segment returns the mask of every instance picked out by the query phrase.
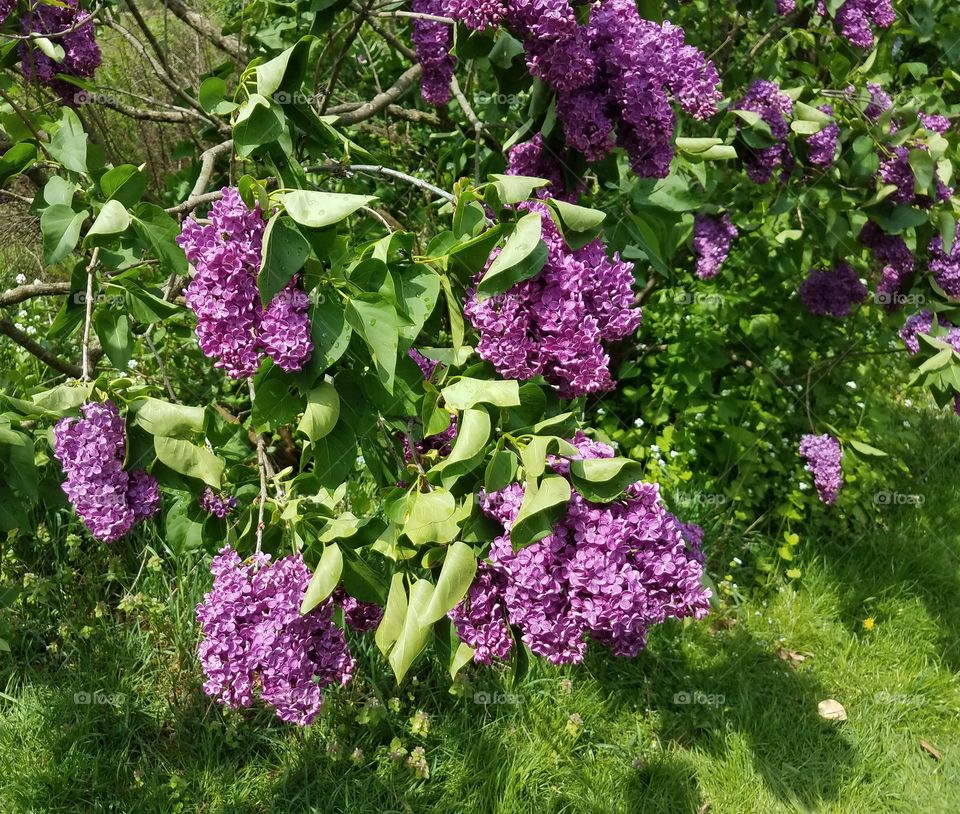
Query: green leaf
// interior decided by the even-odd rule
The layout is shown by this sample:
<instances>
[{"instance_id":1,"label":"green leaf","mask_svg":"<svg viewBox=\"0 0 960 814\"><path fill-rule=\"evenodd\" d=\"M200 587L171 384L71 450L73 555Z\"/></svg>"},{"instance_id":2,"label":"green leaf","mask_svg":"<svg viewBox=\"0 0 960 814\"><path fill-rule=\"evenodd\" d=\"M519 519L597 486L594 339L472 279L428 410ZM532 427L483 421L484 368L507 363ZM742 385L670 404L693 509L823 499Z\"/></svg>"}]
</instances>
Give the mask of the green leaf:
<instances>
[{"instance_id":1,"label":"green leaf","mask_svg":"<svg viewBox=\"0 0 960 814\"><path fill-rule=\"evenodd\" d=\"M578 233L596 230L606 218L606 214L602 211L577 205L558 199L548 199L547 204L556 215L558 219L558 224L563 230Z\"/></svg>"},{"instance_id":2,"label":"green leaf","mask_svg":"<svg viewBox=\"0 0 960 814\"><path fill-rule=\"evenodd\" d=\"M472 547L461 542L455 542L446 549L442 568L428 606L420 619L423 624L430 625L440 620L465 597L474 579L477 569L477 560Z\"/></svg>"},{"instance_id":3,"label":"green leaf","mask_svg":"<svg viewBox=\"0 0 960 814\"><path fill-rule=\"evenodd\" d=\"M443 388L441 392L446 406L452 409L464 410L474 407L478 404L485 403L500 407L515 407L521 404L518 381L512 380L490 380L460 377L454 383Z\"/></svg>"},{"instance_id":4,"label":"green leaf","mask_svg":"<svg viewBox=\"0 0 960 814\"><path fill-rule=\"evenodd\" d=\"M184 252L175 242L180 232L179 223L159 207L149 203L141 203L135 208L134 226L136 233L148 250L150 256L160 260L167 272L185 276L187 272L187 262Z\"/></svg>"},{"instance_id":5,"label":"green leaf","mask_svg":"<svg viewBox=\"0 0 960 814\"><path fill-rule=\"evenodd\" d=\"M343 569L343 557L339 545L335 542L324 547L323 553L302 600L299 611L301 615L309 613L332 594L340 580Z\"/></svg>"},{"instance_id":6,"label":"green leaf","mask_svg":"<svg viewBox=\"0 0 960 814\"><path fill-rule=\"evenodd\" d=\"M354 330L362 337L370 352L381 380L388 392L392 393L398 354L399 328L403 323L393 305L376 295L362 295L349 301L346 313L347 320Z\"/></svg>"},{"instance_id":7,"label":"green leaf","mask_svg":"<svg viewBox=\"0 0 960 814\"><path fill-rule=\"evenodd\" d=\"M484 486L487 492L494 492L503 489L515 479L519 463L516 455L508 450L501 449L496 451L490 460L485 471Z\"/></svg>"},{"instance_id":8,"label":"green leaf","mask_svg":"<svg viewBox=\"0 0 960 814\"><path fill-rule=\"evenodd\" d=\"M551 182L547 179L536 177L490 174L494 180L491 185L495 193L497 200L493 202L501 205L510 205L526 201L532 196L533 190L547 186Z\"/></svg>"},{"instance_id":9,"label":"green leaf","mask_svg":"<svg viewBox=\"0 0 960 814\"><path fill-rule=\"evenodd\" d=\"M320 484L329 489L338 488L357 464L357 438L353 429L341 419L332 432L312 444L312 454L314 465Z\"/></svg>"},{"instance_id":10,"label":"green leaf","mask_svg":"<svg viewBox=\"0 0 960 814\"><path fill-rule=\"evenodd\" d=\"M231 113L240 106L236 103L226 99L227 88L224 80L217 76L210 76L203 80L198 91L198 99L203 110L208 113L218 115L226 115Z\"/></svg>"},{"instance_id":11,"label":"green leaf","mask_svg":"<svg viewBox=\"0 0 960 814\"><path fill-rule=\"evenodd\" d=\"M360 208L376 200L376 196L369 196L301 190L296 190L280 195L280 202L293 220L306 227L319 228L338 223Z\"/></svg>"},{"instance_id":12,"label":"green leaf","mask_svg":"<svg viewBox=\"0 0 960 814\"><path fill-rule=\"evenodd\" d=\"M574 456L578 454L578 449L565 440L555 436L531 436L527 442L521 453L521 457L527 479L537 480L546 471L546 459L549 454L560 454L566 456Z\"/></svg>"},{"instance_id":13,"label":"green leaf","mask_svg":"<svg viewBox=\"0 0 960 814\"><path fill-rule=\"evenodd\" d=\"M204 408L197 406L175 404L154 398L147 398L134 405L133 423L152 435L176 437L202 432L204 423Z\"/></svg>"},{"instance_id":14,"label":"green leaf","mask_svg":"<svg viewBox=\"0 0 960 814\"><path fill-rule=\"evenodd\" d=\"M460 530L456 519L457 505L454 496L444 489L436 489L424 493L414 492L411 496L411 505L405 518L402 531L415 545L423 545L430 542L447 543L454 539Z\"/></svg>"},{"instance_id":15,"label":"green leaf","mask_svg":"<svg viewBox=\"0 0 960 814\"><path fill-rule=\"evenodd\" d=\"M129 280L123 282L126 305L131 315L138 321L147 324L158 322L175 316L181 309L174 304L159 297Z\"/></svg>"},{"instance_id":16,"label":"green leaf","mask_svg":"<svg viewBox=\"0 0 960 814\"><path fill-rule=\"evenodd\" d=\"M888 457L887 453L868 444L852 439L848 439L845 443L850 445L855 450L863 455L879 457Z\"/></svg>"},{"instance_id":17,"label":"green leaf","mask_svg":"<svg viewBox=\"0 0 960 814\"><path fill-rule=\"evenodd\" d=\"M82 225L88 216L88 211L74 212L71 207L65 204L59 203L46 208L40 218L40 223L43 239L44 260L46 264L53 265L63 260L74 250L79 240Z\"/></svg>"},{"instance_id":18,"label":"green leaf","mask_svg":"<svg viewBox=\"0 0 960 814\"><path fill-rule=\"evenodd\" d=\"M298 426L298 431L304 434L312 441L317 441L330 433L336 425L340 414L340 400L334 385L328 382L324 382L309 392L304 414Z\"/></svg>"},{"instance_id":19,"label":"green leaf","mask_svg":"<svg viewBox=\"0 0 960 814\"><path fill-rule=\"evenodd\" d=\"M236 115L233 131L237 154L244 158L250 155L258 148L277 140L282 134L284 129L282 113L271 107L270 101L261 95L254 93L242 104Z\"/></svg>"},{"instance_id":20,"label":"green leaf","mask_svg":"<svg viewBox=\"0 0 960 814\"><path fill-rule=\"evenodd\" d=\"M408 603L403 573L397 572L392 578L382 619L375 633L375 641L382 654L387 655L401 634L407 613Z\"/></svg>"},{"instance_id":21,"label":"green leaf","mask_svg":"<svg viewBox=\"0 0 960 814\"><path fill-rule=\"evenodd\" d=\"M159 460L171 469L188 477L198 478L213 488L220 488L223 473L225 466L224 462L208 449L185 440L162 436L154 436L154 448Z\"/></svg>"},{"instance_id":22,"label":"green leaf","mask_svg":"<svg viewBox=\"0 0 960 814\"><path fill-rule=\"evenodd\" d=\"M87 144L87 135L76 113L70 107L61 107L61 115L59 126L47 146L47 152L67 169L79 173L86 172Z\"/></svg>"},{"instance_id":23,"label":"green leaf","mask_svg":"<svg viewBox=\"0 0 960 814\"><path fill-rule=\"evenodd\" d=\"M266 97L272 97L282 88L287 90L299 88L303 80L305 61L309 47L310 39L303 38L272 59L256 67L257 92ZM275 99L284 103L288 101L284 95L277 94ZM315 3L310 10L314 12L318 10Z\"/></svg>"},{"instance_id":24,"label":"green leaf","mask_svg":"<svg viewBox=\"0 0 960 814\"><path fill-rule=\"evenodd\" d=\"M570 474L574 486L583 497L595 502L608 502L619 497L627 486L641 479L644 471L643 464L624 458L599 458L601 459L570 460Z\"/></svg>"},{"instance_id":25,"label":"green leaf","mask_svg":"<svg viewBox=\"0 0 960 814\"><path fill-rule=\"evenodd\" d=\"M443 485L448 488L462 475L470 471L478 465L482 459L491 431L491 420L489 415L484 409L467 409L462 412L460 424L450 455L430 471L441 471Z\"/></svg>"},{"instance_id":26,"label":"green leaf","mask_svg":"<svg viewBox=\"0 0 960 814\"><path fill-rule=\"evenodd\" d=\"M310 244L290 220L282 217L281 213L276 213L270 219L264 233L262 255L262 263L258 276L258 284L262 304L267 307L275 295L282 290L302 267L310 252Z\"/></svg>"},{"instance_id":27,"label":"green leaf","mask_svg":"<svg viewBox=\"0 0 960 814\"><path fill-rule=\"evenodd\" d=\"M399 684L415 660L424 649L430 637L431 627L420 622L421 616L425 614L432 598L434 587L428 580L421 579L414 582L410 590L410 598L399 637L390 651L388 659Z\"/></svg>"},{"instance_id":28,"label":"green leaf","mask_svg":"<svg viewBox=\"0 0 960 814\"><path fill-rule=\"evenodd\" d=\"M481 301L489 297L506 291L516 284L532 277L541 271L547 260L547 249L541 238L542 223L540 213L531 212L520 219L508 237L502 250L493 261L477 287L477 297Z\"/></svg>"},{"instance_id":29,"label":"green leaf","mask_svg":"<svg viewBox=\"0 0 960 814\"><path fill-rule=\"evenodd\" d=\"M123 164L109 170L100 178L99 183L101 191L107 200L115 200L128 207L132 206L138 202L146 189L148 179L145 173L132 164Z\"/></svg>"},{"instance_id":30,"label":"green leaf","mask_svg":"<svg viewBox=\"0 0 960 814\"><path fill-rule=\"evenodd\" d=\"M956 228L957 222L952 212L944 211L939 213L938 218L939 232L941 236L943 253L947 255L951 255L956 235Z\"/></svg>"},{"instance_id":31,"label":"green leaf","mask_svg":"<svg viewBox=\"0 0 960 814\"><path fill-rule=\"evenodd\" d=\"M94 326L103 348L114 367L122 371L127 371L127 365L133 354L133 342L128 318L125 314L112 309L101 309L94 321Z\"/></svg>"},{"instance_id":32,"label":"green leaf","mask_svg":"<svg viewBox=\"0 0 960 814\"><path fill-rule=\"evenodd\" d=\"M0 158L0 187L4 186L9 179L21 173L33 164L37 157L37 147L30 142L19 142L12 145Z\"/></svg>"},{"instance_id":33,"label":"green leaf","mask_svg":"<svg viewBox=\"0 0 960 814\"><path fill-rule=\"evenodd\" d=\"M46 391L35 394L30 398L33 403L47 412L63 415L89 400L93 387L92 383L63 384Z\"/></svg>"},{"instance_id":34,"label":"green leaf","mask_svg":"<svg viewBox=\"0 0 960 814\"><path fill-rule=\"evenodd\" d=\"M90 241L90 238L99 235L111 236L125 232L131 222L131 218L125 206L117 200L109 200L104 205L85 236L85 242L97 243L97 241Z\"/></svg>"},{"instance_id":35,"label":"green leaf","mask_svg":"<svg viewBox=\"0 0 960 814\"><path fill-rule=\"evenodd\" d=\"M191 495L185 494L177 499L163 518L165 534L164 539L171 547L178 554L201 549L204 543L203 534L203 518Z\"/></svg>"},{"instance_id":36,"label":"green leaf","mask_svg":"<svg viewBox=\"0 0 960 814\"><path fill-rule=\"evenodd\" d=\"M510 532L511 540L514 550L519 550L551 534L555 524L565 512L571 496L570 483L560 475L548 474L538 484L528 479L522 504Z\"/></svg>"}]
</instances>

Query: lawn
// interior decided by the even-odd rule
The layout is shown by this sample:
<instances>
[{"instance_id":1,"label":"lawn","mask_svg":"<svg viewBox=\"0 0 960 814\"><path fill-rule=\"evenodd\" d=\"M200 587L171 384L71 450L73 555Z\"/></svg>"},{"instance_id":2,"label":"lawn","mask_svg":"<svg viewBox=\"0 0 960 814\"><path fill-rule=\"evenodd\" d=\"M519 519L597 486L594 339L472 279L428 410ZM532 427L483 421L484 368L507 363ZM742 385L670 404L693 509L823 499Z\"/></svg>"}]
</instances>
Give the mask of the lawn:
<instances>
[{"instance_id":1,"label":"lawn","mask_svg":"<svg viewBox=\"0 0 960 814\"><path fill-rule=\"evenodd\" d=\"M32 552L4 553L5 580L36 557L10 621L17 629L13 652L0 655L0 811L7 812L460 812L865 812L960 812L960 512L956 420L921 417L928 445L914 452L912 489L923 496L923 505L891 505L867 533L821 533L799 544L802 579L745 589L746 596L697 623L656 629L646 652L634 660L614 660L594 652L580 668L555 668L536 660L523 678L476 668L453 690L437 666L422 662L413 680L397 690L369 642L356 643L358 680L329 696L323 717L304 731L282 723L265 710L227 712L206 700L194 655L193 606L208 586L207 555L166 551L159 539L141 536L109 550L70 538L53 517ZM849 720L824 720L817 710L825 698L841 702Z\"/></svg>"}]
</instances>

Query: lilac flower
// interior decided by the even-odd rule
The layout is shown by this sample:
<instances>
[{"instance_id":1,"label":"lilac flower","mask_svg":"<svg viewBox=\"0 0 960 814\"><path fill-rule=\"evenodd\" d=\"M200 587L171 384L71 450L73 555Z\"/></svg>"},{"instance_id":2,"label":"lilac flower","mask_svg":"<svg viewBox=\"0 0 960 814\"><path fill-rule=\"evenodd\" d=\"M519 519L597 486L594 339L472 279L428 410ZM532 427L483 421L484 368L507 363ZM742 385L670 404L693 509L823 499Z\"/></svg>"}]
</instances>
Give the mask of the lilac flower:
<instances>
[{"instance_id":1,"label":"lilac flower","mask_svg":"<svg viewBox=\"0 0 960 814\"><path fill-rule=\"evenodd\" d=\"M71 76L83 79L92 77L102 61L102 54L96 42L93 20L89 14L78 8L77 0L64 0L62 4L55 5L40 3L33 4L30 13L22 19L23 34L53 34L65 31L70 32L52 39L64 50L64 58L57 62L42 52L29 40L24 40L20 46L23 74L29 80L36 80L56 91L64 103L72 104L78 89L75 85L61 79L57 75Z\"/></svg>"},{"instance_id":2,"label":"lilac flower","mask_svg":"<svg viewBox=\"0 0 960 814\"><path fill-rule=\"evenodd\" d=\"M945 252L942 237L938 234L932 239L929 245L929 269L934 275L937 283L950 298L960 298L960 224L956 226L955 238L949 254Z\"/></svg>"},{"instance_id":3,"label":"lilac flower","mask_svg":"<svg viewBox=\"0 0 960 814\"><path fill-rule=\"evenodd\" d=\"M439 362L430 359L421 354L415 347L408 350L407 354L420 368L425 380L429 379L439 364Z\"/></svg>"},{"instance_id":4,"label":"lilac flower","mask_svg":"<svg viewBox=\"0 0 960 814\"><path fill-rule=\"evenodd\" d=\"M860 242L870 248L874 257L883 265L880 281L877 286L877 300L889 310L896 308L915 267L915 258L903 238L897 235L887 235L874 221L867 221L859 236Z\"/></svg>"},{"instance_id":5,"label":"lilac flower","mask_svg":"<svg viewBox=\"0 0 960 814\"><path fill-rule=\"evenodd\" d=\"M217 495L210 487L206 487L199 500L200 507L205 511L221 519L225 519L237 505L237 499L233 496L225 496Z\"/></svg>"},{"instance_id":6,"label":"lilac flower","mask_svg":"<svg viewBox=\"0 0 960 814\"><path fill-rule=\"evenodd\" d=\"M224 188L223 197L212 206L208 225L201 225L192 217L185 221L177 241L197 271L185 292L186 303L197 315L197 334L200 347L205 355L216 359L215 366L224 369L231 378L248 377L256 371L261 361L257 348L262 311L257 282L265 224L258 207L251 211L242 201L236 189Z\"/></svg>"},{"instance_id":7,"label":"lilac flower","mask_svg":"<svg viewBox=\"0 0 960 814\"><path fill-rule=\"evenodd\" d=\"M702 279L713 278L727 259L732 241L738 236L738 230L731 222L728 213L718 217L698 215L695 220L693 245L697 260L696 274Z\"/></svg>"},{"instance_id":8,"label":"lilac flower","mask_svg":"<svg viewBox=\"0 0 960 814\"><path fill-rule=\"evenodd\" d=\"M862 48L870 48L874 43L874 35L871 24L881 28L888 28L896 18L890 0L847 0L837 11L834 20L844 38L853 45ZM816 10L822 16L826 16L826 8Z\"/></svg>"},{"instance_id":9,"label":"lilac flower","mask_svg":"<svg viewBox=\"0 0 960 814\"><path fill-rule=\"evenodd\" d=\"M17 5L16 0L0 0L0 25L4 22L16 6Z\"/></svg>"},{"instance_id":10,"label":"lilac flower","mask_svg":"<svg viewBox=\"0 0 960 814\"><path fill-rule=\"evenodd\" d=\"M891 156L881 157L878 176L883 183L895 186L896 190L890 194L888 200L895 203L912 204L927 209L935 202L927 195L916 193L916 178L909 159L910 147L902 145L894 148ZM945 186L940 179L936 176L936 201L942 202L948 200L954 190ZM925 145L917 144L915 149L926 149Z\"/></svg>"},{"instance_id":11,"label":"lilac flower","mask_svg":"<svg viewBox=\"0 0 960 814\"><path fill-rule=\"evenodd\" d=\"M806 140L809 147L808 162L816 166L829 167L835 162L840 130L835 121L831 121L818 132L809 136ZM835 113L831 105L824 105L817 108L822 112L832 117Z\"/></svg>"},{"instance_id":12,"label":"lilac flower","mask_svg":"<svg viewBox=\"0 0 960 814\"><path fill-rule=\"evenodd\" d=\"M143 470L137 470L129 474L127 494L127 500L133 512L135 522L151 517L159 510L161 501L158 483L153 475Z\"/></svg>"},{"instance_id":13,"label":"lilac flower","mask_svg":"<svg viewBox=\"0 0 960 814\"><path fill-rule=\"evenodd\" d=\"M609 369L609 359L601 342L625 338L635 331L641 319L640 311L634 305L632 265L621 261L618 255L608 258L599 239L574 252L568 248L542 203L524 203L517 208L540 213L543 238L549 250L545 268L534 277L515 286L506 292L481 301L473 288L468 290L464 313L480 334L477 352L507 378L528 379L541 374L556 387L564 398L609 389L613 384Z\"/></svg>"},{"instance_id":14,"label":"lilac flower","mask_svg":"<svg viewBox=\"0 0 960 814\"><path fill-rule=\"evenodd\" d=\"M535 190L538 198L557 198L563 200L573 200L576 196L576 191L568 195L561 161L556 155L549 153L541 134L537 133L531 140L513 146L508 152L508 166L506 174L541 178L551 181L548 186Z\"/></svg>"},{"instance_id":15,"label":"lilac flower","mask_svg":"<svg viewBox=\"0 0 960 814\"><path fill-rule=\"evenodd\" d=\"M205 677L204 692L228 707L250 707L256 689L262 701L274 707L279 718L305 726L313 721L323 704L323 688L336 683L345 684L350 680L354 666L343 632L332 621L333 602L329 599L309 613L301 616L298 610L311 575L300 556L290 556L271 564L269 555L260 554L245 566L236 552L226 545L210 565L215 582L196 610L203 637L197 649Z\"/></svg>"},{"instance_id":16,"label":"lilac flower","mask_svg":"<svg viewBox=\"0 0 960 814\"><path fill-rule=\"evenodd\" d=\"M701 585L702 565L686 545L684 527L663 507L656 484L637 483L630 487L624 499L610 504L593 504L574 493L565 515L555 526L551 535L515 553L508 535L524 496L520 483L481 498L484 512L502 524L505 532L492 542L488 563L483 564L467 598L451 614L461 639L476 649L475 659L484 663L507 656L511 648L507 623L518 626L529 649L556 664L582 662L589 638L609 647L615 655L634 657L645 645L648 628L669 618L702 617L707 612L710 593ZM585 446L580 440L582 455L613 453L606 445Z\"/></svg>"},{"instance_id":17,"label":"lilac flower","mask_svg":"<svg viewBox=\"0 0 960 814\"><path fill-rule=\"evenodd\" d=\"M839 442L828 434L819 436L807 434L802 437L799 447L800 454L807 460L805 469L814 475L814 483L821 501L828 505L833 505L839 492L843 485L843 478L841 464L843 454Z\"/></svg>"},{"instance_id":18,"label":"lilac flower","mask_svg":"<svg viewBox=\"0 0 960 814\"><path fill-rule=\"evenodd\" d=\"M414 19L412 37L416 50L417 59L422 66L421 89L422 96L427 102L438 106L446 104L450 97L450 86L453 75L455 61L449 52L453 44L453 29L449 24L421 19ZM414 12L442 16L445 10L443 0L414 0L412 6Z\"/></svg>"},{"instance_id":19,"label":"lilac flower","mask_svg":"<svg viewBox=\"0 0 960 814\"><path fill-rule=\"evenodd\" d=\"M814 315L823 316L829 315L838 318L848 316L854 305L861 303L866 299L867 289L859 280L849 264L839 263L833 270L827 271L816 269L811 270L799 289L800 297L809 312Z\"/></svg>"},{"instance_id":20,"label":"lilac flower","mask_svg":"<svg viewBox=\"0 0 960 814\"><path fill-rule=\"evenodd\" d=\"M781 16L786 16L793 13L796 9L796 0L777 0L777 13Z\"/></svg>"},{"instance_id":21,"label":"lilac flower","mask_svg":"<svg viewBox=\"0 0 960 814\"><path fill-rule=\"evenodd\" d=\"M348 594L342 587L338 587L333 594L333 602L343 609L345 623L353 630L360 633L368 632L377 628L383 616L383 608L374 603L368 603L357 600Z\"/></svg>"},{"instance_id":22,"label":"lilac flower","mask_svg":"<svg viewBox=\"0 0 960 814\"><path fill-rule=\"evenodd\" d=\"M918 335L923 334L929 335L932 329L933 323L933 313L927 310L922 310L921 312L908 318L898 334L910 354L914 355L918 353L920 348Z\"/></svg>"},{"instance_id":23,"label":"lilac flower","mask_svg":"<svg viewBox=\"0 0 960 814\"><path fill-rule=\"evenodd\" d=\"M944 134L951 128L951 121L947 117L940 115L927 115L920 112L919 118L923 126L926 130L940 134Z\"/></svg>"},{"instance_id":24,"label":"lilac flower","mask_svg":"<svg viewBox=\"0 0 960 814\"><path fill-rule=\"evenodd\" d=\"M442 0L442 14L458 20L471 29L483 31L489 28L496 28L501 22L507 11L506 4L503 0Z\"/></svg>"},{"instance_id":25,"label":"lilac flower","mask_svg":"<svg viewBox=\"0 0 960 814\"><path fill-rule=\"evenodd\" d=\"M874 121L878 119L885 111L891 107L892 103L891 97L883 90L882 86L876 83L867 83L867 89L871 95L870 100L864 110L864 114L869 120Z\"/></svg>"},{"instance_id":26,"label":"lilac flower","mask_svg":"<svg viewBox=\"0 0 960 814\"><path fill-rule=\"evenodd\" d=\"M259 335L260 345L269 357L286 372L299 372L309 359L314 346L311 340L311 324L308 312L310 301L308 296L299 286L299 281L295 278L280 292L273 298L262 316Z\"/></svg>"},{"instance_id":27,"label":"lilac flower","mask_svg":"<svg viewBox=\"0 0 960 814\"><path fill-rule=\"evenodd\" d=\"M81 408L82 418L64 418L57 422L54 431L54 453L60 462L66 477L62 487L82 520L95 538L105 542L113 542L128 532L136 522L154 514L159 507L160 498L156 480L143 470L129 474L122 469L126 451L125 426L117 408L111 401L101 403L87 403Z\"/></svg>"},{"instance_id":28,"label":"lilac flower","mask_svg":"<svg viewBox=\"0 0 960 814\"><path fill-rule=\"evenodd\" d=\"M793 104L789 96L781 92L778 83L763 80L755 80L742 100L736 104L735 109L756 113L767 124L776 143L768 147L756 149L749 147L745 160L748 177L756 183L765 183L771 179L777 169L790 166L792 159L787 141L789 133L789 117L792 116ZM742 122L737 122L738 129L742 128Z\"/></svg>"}]
</instances>

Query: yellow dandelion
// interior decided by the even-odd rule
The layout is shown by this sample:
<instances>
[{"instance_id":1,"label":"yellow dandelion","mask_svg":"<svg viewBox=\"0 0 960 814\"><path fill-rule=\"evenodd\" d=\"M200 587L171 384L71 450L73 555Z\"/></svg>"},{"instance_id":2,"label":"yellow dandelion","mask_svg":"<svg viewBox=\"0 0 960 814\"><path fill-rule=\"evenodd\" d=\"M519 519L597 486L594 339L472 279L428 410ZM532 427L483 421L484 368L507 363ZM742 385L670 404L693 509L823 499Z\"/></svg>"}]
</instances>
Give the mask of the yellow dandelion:
<instances>
[{"instance_id":1,"label":"yellow dandelion","mask_svg":"<svg viewBox=\"0 0 960 814\"><path fill-rule=\"evenodd\" d=\"M875 621L872 616L863 620L863 625L864 629L868 631L872 631L874 627Z\"/></svg>"}]
</instances>

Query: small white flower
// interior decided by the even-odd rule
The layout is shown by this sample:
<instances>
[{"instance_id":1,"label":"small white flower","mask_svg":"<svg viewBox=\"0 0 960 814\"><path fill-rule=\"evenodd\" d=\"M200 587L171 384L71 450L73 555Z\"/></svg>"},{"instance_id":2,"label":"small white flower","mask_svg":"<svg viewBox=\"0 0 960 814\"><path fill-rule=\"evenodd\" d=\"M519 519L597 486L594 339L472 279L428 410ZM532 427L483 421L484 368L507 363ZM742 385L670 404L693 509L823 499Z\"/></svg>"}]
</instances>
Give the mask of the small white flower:
<instances>
[{"instance_id":1,"label":"small white flower","mask_svg":"<svg viewBox=\"0 0 960 814\"><path fill-rule=\"evenodd\" d=\"M671 450L669 454L671 458L675 458L678 457L679 453L675 450Z\"/></svg>"},{"instance_id":2,"label":"small white flower","mask_svg":"<svg viewBox=\"0 0 960 814\"><path fill-rule=\"evenodd\" d=\"M857 401L856 404L860 409L864 409L866 404L862 401Z\"/></svg>"},{"instance_id":3,"label":"small white flower","mask_svg":"<svg viewBox=\"0 0 960 814\"><path fill-rule=\"evenodd\" d=\"M908 420L904 420L903 422L903 426L906 428L911 428L912 426L911 424Z\"/></svg>"},{"instance_id":4,"label":"small white flower","mask_svg":"<svg viewBox=\"0 0 960 814\"><path fill-rule=\"evenodd\" d=\"M650 446L650 449L655 455L659 455L660 451L659 445L655 444L654 444Z\"/></svg>"},{"instance_id":5,"label":"small white flower","mask_svg":"<svg viewBox=\"0 0 960 814\"><path fill-rule=\"evenodd\" d=\"M738 565L738 566L742 565L742 560L738 557L734 557L732 561ZM759 614L759 611L757 611L757 614Z\"/></svg>"},{"instance_id":6,"label":"small white flower","mask_svg":"<svg viewBox=\"0 0 960 814\"><path fill-rule=\"evenodd\" d=\"M26 282L26 278L24 274L22 273L21 273L16 276L16 282L18 285L22 285Z\"/></svg>"},{"instance_id":7,"label":"small white flower","mask_svg":"<svg viewBox=\"0 0 960 814\"><path fill-rule=\"evenodd\" d=\"M606 412L604 408L600 407L598 407L595 413L599 416L605 416Z\"/></svg>"},{"instance_id":8,"label":"small white flower","mask_svg":"<svg viewBox=\"0 0 960 814\"><path fill-rule=\"evenodd\" d=\"M910 408L911 406L912 408L912 403L911 399L905 399L904 403L906 407Z\"/></svg>"},{"instance_id":9,"label":"small white flower","mask_svg":"<svg viewBox=\"0 0 960 814\"><path fill-rule=\"evenodd\" d=\"M638 417L634 420L633 424L635 428L639 428L645 425L643 424L645 423L643 419Z\"/></svg>"},{"instance_id":10,"label":"small white flower","mask_svg":"<svg viewBox=\"0 0 960 814\"><path fill-rule=\"evenodd\" d=\"M28 313L25 309L21 309L18 313L17 317L23 319L28 317Z\"/></svg>"},{"instance_id":11,"label":"small white flower","mask_svg":"<svg viewBox=\"0 0 960 814\"><path fill-rule=\"evenodd\" d=\"M26 327L25 331L28 335L32 335L31 336L36 334L36 328L31 325Z\"/></svg>"},{"instance_id":12,"label":"small white flower","mask_svg":"<svg viewBox=\"0 0 960 814\"><path fill-rule=\"evenodd\" d=\"M804 482L800 482L799 485L800 491L804 491L810 488L808 484Z\"/></svg>"},{"instance_id":13,"label":"small white flower","mask_svg":"<svg viewBox=\"0 0 960 814\"><path fill-rule=\"evenodd\" d=\"M137 368L139 362L135 359L130 359L127 363L127 367L132 370Z\"/></svg>"},{"instance_id":14,"label":"small white flower","mask_svg":"<svg viewBox=\"0 0 960 814\"><path fill-rule=\"evenodd\" d=\"M857 389L857 385L856 382L851 380L846 383L846 386L852 389Z\"/></svg>"}]
</instances>

